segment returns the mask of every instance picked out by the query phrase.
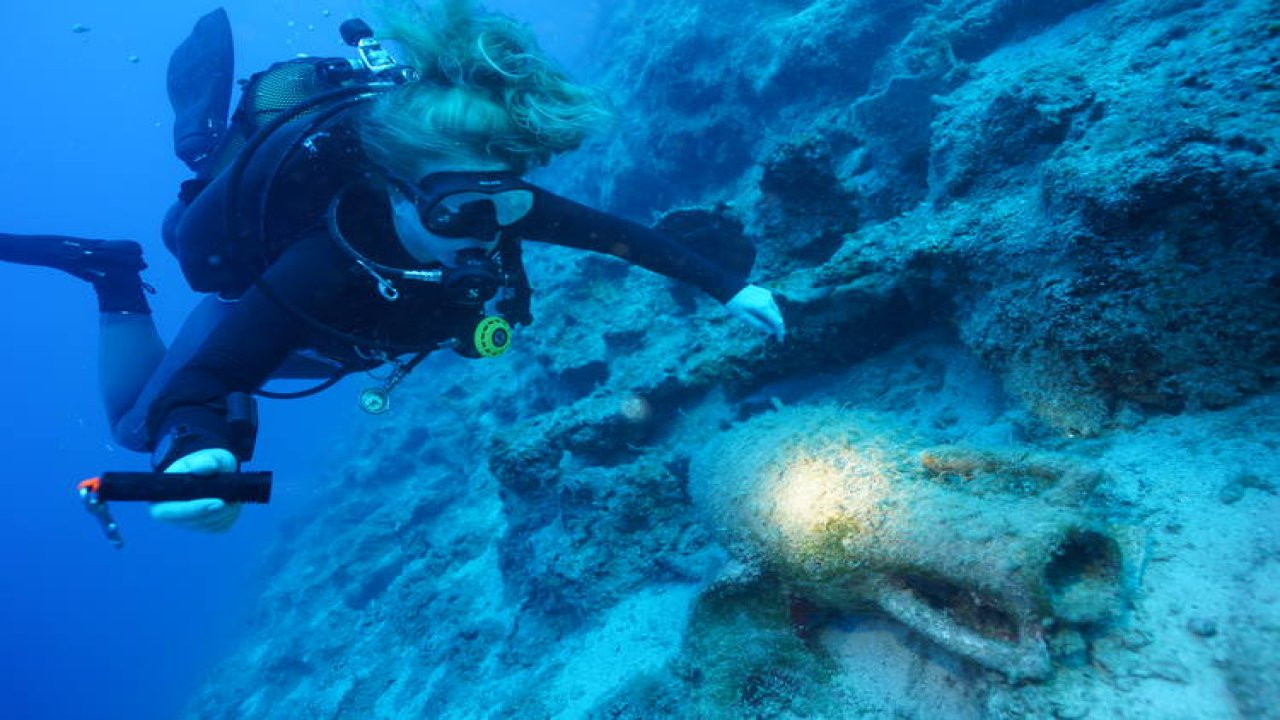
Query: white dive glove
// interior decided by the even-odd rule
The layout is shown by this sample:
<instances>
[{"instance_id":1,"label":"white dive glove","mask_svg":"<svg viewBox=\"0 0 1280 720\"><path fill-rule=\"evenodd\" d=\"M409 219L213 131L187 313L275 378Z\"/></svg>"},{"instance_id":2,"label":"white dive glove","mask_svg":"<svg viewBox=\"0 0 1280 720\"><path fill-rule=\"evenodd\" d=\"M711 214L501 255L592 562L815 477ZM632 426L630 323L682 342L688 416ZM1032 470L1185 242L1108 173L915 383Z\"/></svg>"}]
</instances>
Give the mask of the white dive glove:
<instances>
[{"instance_id":1,"label":"white dive glove","mask_svg":"<svg viewBox=\"0 0 1280 720\"><path fill-rule=\"evenodd\" d=\"M214 498L206 498L187 501L160 502L151 506L150 513L154 519L190 530L212 533L220 533L229 530L239 516L241 505ZM233 453L223 448L210 448L197 451L179 458L165 469L164 473L189 473L204 475L225 472L236 472L239 463Z\"/></svg>"},{"instance_id":2,"label":"white dive glove","mask_svg":"<svg viewBox=\"0 0 1280 720\"><path fill-rule=\"evenodd\" d=\"M780 310L771 292L759 286L749 285L738 292L725 306L733 314L759 330L773 335L780 340L785 340L785 324Z\"/></svg>"}]
</instances>

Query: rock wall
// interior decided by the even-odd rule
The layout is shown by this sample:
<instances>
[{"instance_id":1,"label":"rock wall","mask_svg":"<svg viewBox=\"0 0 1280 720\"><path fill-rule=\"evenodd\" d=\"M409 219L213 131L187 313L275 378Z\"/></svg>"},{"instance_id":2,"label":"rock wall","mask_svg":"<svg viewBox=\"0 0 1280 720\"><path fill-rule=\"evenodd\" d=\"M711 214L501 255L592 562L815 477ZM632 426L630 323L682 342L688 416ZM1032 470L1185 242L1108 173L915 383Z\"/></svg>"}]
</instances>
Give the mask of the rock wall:
<instances>
[{"instance_id":1,"label":"rock wall","mask_svg":"<svg viewBox=\"0 0 1280 720\"><path fill-rule=\"evenodd\" d=\"M624 89L621 106L635 127L579 159L582 177L610 177L608 184L580 182L573 189L601 204L641 214L683 203L727 204L764 248L760 271L800 303L791 318L802 325L839 289L874 273L915 299L910 310L956 326L963 339L1047 425L1060 432L1091 435L1134 414L1223 407L1275 386L1280 347L1278 150L1269 120L1280 107L1275 76L1278 33L1267 2L1049 2L862 3L834 1L794 4L645 3L617 11L622 40L606 84ZM751 162L727 157L725 142Z\"/></svg>"},{"instance_id":2,"label":"rock wall","mask_svg":"<svg viewBox=\"0 0 1280 720\"><path fill-rule=\"evenodd\" d=\"M756 280L780 291L790 330L785 344L758 337L690 290L611 260L530 247L538 323L502 361L478 363L433 357L406 387L397 410L348 443L327 504L291 527L265 565L263 602L240 650L227 659L192 705L192 717L726 717L1276 717L1280 598L1252 580L1280 573L1274 454L1280 440L1275 383L1280 372L1280 155L1274 125L1280 105L1280 13L1274 1L768 0L751 3L618 0L600 39L601 78L625 118L615 132L542 178L580 200L648 221L680 208L718 228L739 228L759 245ZM1007 458L1049 451L1103 473L1090 512L1135 534L1125 553L1144 569L1118 619L1047 631L1051 675L1016 684L890 619L740 580L760 571L731 558L691 499L690 459L733 427L788 407L845 406L891 418L927 445L961 446Z\"/></svg>"}]
</instances>

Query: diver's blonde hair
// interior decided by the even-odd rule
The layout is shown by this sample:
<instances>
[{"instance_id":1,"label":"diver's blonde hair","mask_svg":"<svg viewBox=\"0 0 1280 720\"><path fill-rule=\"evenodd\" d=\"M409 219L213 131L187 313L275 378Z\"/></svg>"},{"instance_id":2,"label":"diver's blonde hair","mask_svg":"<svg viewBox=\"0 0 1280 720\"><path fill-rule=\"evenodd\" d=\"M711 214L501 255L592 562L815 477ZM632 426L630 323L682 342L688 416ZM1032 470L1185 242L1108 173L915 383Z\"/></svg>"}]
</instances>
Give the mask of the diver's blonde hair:
<instances>
[{"instance_id":1,"label":"diver's blonde hair","mask_svg":"<svg viewBox=\"0 0 1280 720\"><path fill-rule=\"evenodd\" d=\"M470 0L440 0L428 8L413 0L384 0L375 3L378 35L399 45L399 60L418 69L423 80L397 89L376 100L360 130L362 141L373 160L408 178L425 157L458 162L497 162L521 172L546 163L555 155L577 148L590 133L610 121L611 114L598 92L573 82L544 55L528 27L506 16L477 11Z\"/></svg>"}]
</instances>

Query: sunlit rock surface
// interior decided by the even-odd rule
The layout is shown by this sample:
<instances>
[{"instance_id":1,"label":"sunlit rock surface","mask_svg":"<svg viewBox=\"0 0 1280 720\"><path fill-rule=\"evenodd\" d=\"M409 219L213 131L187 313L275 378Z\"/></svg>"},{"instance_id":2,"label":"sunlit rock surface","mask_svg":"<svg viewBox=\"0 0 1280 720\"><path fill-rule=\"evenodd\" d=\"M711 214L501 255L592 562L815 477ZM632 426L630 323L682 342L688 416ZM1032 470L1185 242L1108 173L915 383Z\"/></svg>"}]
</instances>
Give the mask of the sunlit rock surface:
<instances>
[{"instance_id":1,"label":"sunlit rock surface","mask_svg":"<svg viewBox=\"0 0 1280 720\"><path fill-rule=\"evenodd\" d=\"M756 336L703 297L616 261L530 248L538 322L501 361L431 359L396 399L398 409L337 449L340 469L324 482L326 503L293 523L264 564L262 599L242 639L190 706L196 718L398 717L1277 718L1280 697L1280 492L1275 476L1280 438L1280 147L1280 11L1272 1L1039 2L1028 0L692 2L618 0L599 39L600 72L624 119L617 131L542 179L575 198L646 221L696 207L721 229L739 226L760 245L755 279L782 292L790 333L784 345ZM696 509L692 459L750 424L803 415L820 406L886 419L920 458L918 482L947 485L1041 457L1097 475L1067 506L1133 532L1117 540L1138 581L1103 619L1042 616L1048 669L1020 682L879 606L857 609L734 555L731 532ZM964 500L999 513L1012 482ZM991 562L992 545L979 553L959 543L955 563ZM975 608L934 593L938 615Z\"/></svg>"}]
</instances>

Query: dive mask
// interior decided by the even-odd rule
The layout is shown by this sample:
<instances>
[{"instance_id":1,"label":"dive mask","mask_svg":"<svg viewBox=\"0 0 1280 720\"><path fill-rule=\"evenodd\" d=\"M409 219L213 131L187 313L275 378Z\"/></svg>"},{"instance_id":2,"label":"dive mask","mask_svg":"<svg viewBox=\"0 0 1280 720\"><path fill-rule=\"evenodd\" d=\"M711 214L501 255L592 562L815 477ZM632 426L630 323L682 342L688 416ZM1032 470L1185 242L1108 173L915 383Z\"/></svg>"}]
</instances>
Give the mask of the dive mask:
<instances>
[{"instance_id":1,"label":"dive mask","mask_svg":"<svg viewBox=\"0 0 1280 720\"><path fill-rule=\"evenodd\" d=\"M390 193L395 227L405 251L421 262L438 262L451 267L458 253L469 250L493 251L503 229L518 222L531 212L534 200L532 190L525 182L513 174L500 172L446 172L427 175L417 183L392 182Z\"/></svg>"}]
</instances>

